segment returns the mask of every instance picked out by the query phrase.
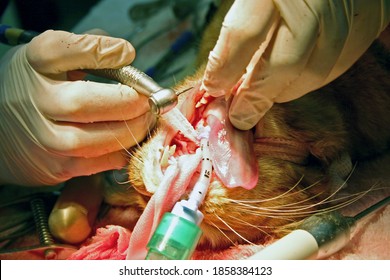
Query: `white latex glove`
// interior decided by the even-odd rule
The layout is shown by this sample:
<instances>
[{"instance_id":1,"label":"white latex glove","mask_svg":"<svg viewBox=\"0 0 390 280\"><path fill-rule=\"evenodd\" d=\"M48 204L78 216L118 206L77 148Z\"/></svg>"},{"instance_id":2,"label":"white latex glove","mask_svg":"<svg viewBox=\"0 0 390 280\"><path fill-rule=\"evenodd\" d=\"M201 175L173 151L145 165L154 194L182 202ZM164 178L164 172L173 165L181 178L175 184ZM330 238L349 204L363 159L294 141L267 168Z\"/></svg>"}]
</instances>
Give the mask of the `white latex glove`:
<instances>
[{"instance_id":1,"label":"white latex glove","mask_svg":"<svg viewBox=\"0 0 390 280\"><path fill-rule=\"evenodd\" d=\"M48 31L33 39L29 44L11 50L2 60L0 66L0 184L37 185L53 185L77 176L88 175L106 170L122 168L125 164L127 155L123 150L140 141L145 137L154 121L148 110L149 106L145 97L137 94L132 88L118 84L106 84L87 81L68 81L68 78L84 77L83 72L70 70L83 69L114 68L130 64L134 58L135 52L131 44L121 39L92 35L77 35L61 31Z\"/></svg>"},{"instance_id":2,"label":"white latex glove","mask_svg":"<svg viewBox=\"0 0 390 280\"><path fill-rule=\"evenodd\" d=\"M241 80L238 90L232 101L229 114L230 119L234 126L241 129L249 129L255 125L272 106L274 102L285 102L295 99L332 81L348 69L367 49L389 23L390 13L390 0L264 0L236 0L226 16L216 45L210 54L202 86L213 96L230 95L233 87Z\"/></svg>"}]
</instances>

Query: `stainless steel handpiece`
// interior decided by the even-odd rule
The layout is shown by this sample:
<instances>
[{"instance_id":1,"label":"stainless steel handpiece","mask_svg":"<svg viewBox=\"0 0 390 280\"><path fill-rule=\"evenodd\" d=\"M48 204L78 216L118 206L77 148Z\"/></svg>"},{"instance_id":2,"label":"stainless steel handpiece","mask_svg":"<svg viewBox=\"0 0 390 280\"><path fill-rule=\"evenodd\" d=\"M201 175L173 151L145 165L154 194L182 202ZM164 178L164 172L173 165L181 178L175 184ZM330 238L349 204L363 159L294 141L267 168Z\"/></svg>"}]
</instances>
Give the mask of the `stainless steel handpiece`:
<instances>
[{"instance_id":1,"label":"stainless steel handpiece","mask_svg":"<svg viewBox=\"0 0 390 280\"><path fill-rule=\"evenodd\" d=\"M144 95L149 98L149 103L152 113L160 115L165 113L169 111L174 108L177 104L178 100L178 95L171 89L167 88L163 88L159 85L150 77L148 75L132 66L129 65L118 69L100 69L88 70L89 73L102 77L117 81L133 88L139 93Z\"/></svg>"}]
</instances>

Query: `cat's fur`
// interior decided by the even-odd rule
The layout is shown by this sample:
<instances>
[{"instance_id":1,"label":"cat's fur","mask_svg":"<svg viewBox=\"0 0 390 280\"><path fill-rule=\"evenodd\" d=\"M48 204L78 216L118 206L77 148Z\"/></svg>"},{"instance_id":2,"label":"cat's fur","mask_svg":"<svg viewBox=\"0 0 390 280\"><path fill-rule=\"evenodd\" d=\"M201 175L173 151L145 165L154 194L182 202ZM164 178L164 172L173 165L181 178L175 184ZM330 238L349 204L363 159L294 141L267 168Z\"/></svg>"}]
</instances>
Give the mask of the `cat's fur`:
<instances>
[{"instance_id":1,"label":"cat's fur","mask_svg":"<svg viewBox=\"0 0 390 280\"><path fill-rule=\"evenodd\" d=\"M339 78L330 84L295 101L275 105L265 116L254 133L257 139L277 139L282 142L283 149L292 150L292 157L273 151L267 152L267 144L261 142L254 144L258 161L259 179L257 187L251 190L240 188L227 189L218 180L212 183L201 209L205 217L201 227L204 233L199 247L225 248L233 243L260 242L269 236L276 236L288 230L296 223L317 211L325 211L335 205L342 205L333 199L334 192L342 188L355 163L371 161L389 152L390 136L390 92L388 40L389 31L387 29L355 65ZM124 186L120 189L110 190L106 201L112 205L133 206L142 211L151 195L144 187L144 175L154 178L153 170L145 170L143 163L149 149L156 149L154 140L162 135L158 127L149 139L133 152L128 169L130 186ZM200 50L200 69L217 38L222 19L229 6L225 1L214 21L206 31ZM202 69L195 75L186 79L178 88L179 89L198 84L202 76ZM298 156L299 160L294 157L294 150L302 150Z\"/></svg>"}]
</instances>

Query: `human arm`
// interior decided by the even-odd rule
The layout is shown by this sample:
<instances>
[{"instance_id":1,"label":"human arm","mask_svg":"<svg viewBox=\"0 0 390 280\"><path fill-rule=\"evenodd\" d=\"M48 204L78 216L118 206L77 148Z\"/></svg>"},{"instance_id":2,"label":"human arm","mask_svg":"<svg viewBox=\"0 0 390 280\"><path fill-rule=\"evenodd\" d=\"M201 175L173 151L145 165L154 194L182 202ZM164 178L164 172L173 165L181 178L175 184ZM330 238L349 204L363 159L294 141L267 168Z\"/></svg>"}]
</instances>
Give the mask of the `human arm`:
<instances>
[{"instance_id":1,"label":"human arm","mask_svg":"<svg viewBox=\"0 0 390 280\"><path fill-rule=\"evenodd\" d=\"M117 68L130 64L134 58L135 52L132 46L124 40L105 36L89 35L78 35L62 31L46 31L27 44L13 49L0 61L0 151L2 156L0 160L0 183L5 184L30 185L53 185L77 176L88 175L107 170L120 168L125 165L127 156L125 150L142 140L148 133L155 120L150 113L146 97L138 94L132 88L118 84L107 84L81 80L85 75L79 69Z\"/></svg>"},{"instance_id":2,"label":"human arm","mask_svg":"<svg viewBox=\"0 0 390 280\"><path fill-rule=\"evenodd\" d=\"M210 54L202 86L213 96L230 95L234 86L240 84L230 106L229 117L234 126L241 129L249 129L255 125L272 106L276 102L287 102L325 85L344 73L359 58L386 27L390 19L390 0L365 1L361 0L299 0L295 1L281 0L236 0L226 16L216 45Z\"/></svg>"}]
</instances>

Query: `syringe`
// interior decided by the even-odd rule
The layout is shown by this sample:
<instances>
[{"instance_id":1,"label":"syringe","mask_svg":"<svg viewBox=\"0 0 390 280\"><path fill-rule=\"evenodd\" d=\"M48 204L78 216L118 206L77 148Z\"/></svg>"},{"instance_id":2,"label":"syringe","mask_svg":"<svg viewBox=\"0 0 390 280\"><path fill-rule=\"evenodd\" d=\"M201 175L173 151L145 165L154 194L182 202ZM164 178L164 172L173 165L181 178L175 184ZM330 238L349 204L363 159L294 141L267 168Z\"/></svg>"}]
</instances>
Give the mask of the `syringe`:
<instances>
[{"instance_id":1,"label":"syringe","mask_svg":"<svg viewBox=\"0 0 390 280\"><path fill-rule=\"evenodd\" d=\"M351 239L353 229L356 223L364 217L390 203L390 196L389 196L366 209L353 217L346 217L336 211L311 216L303 221L299 228L250 257L249 259L264 260L286 260L321 259L325 258L335 253L345 246Z\"/></svg>"}]
</instances>

